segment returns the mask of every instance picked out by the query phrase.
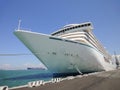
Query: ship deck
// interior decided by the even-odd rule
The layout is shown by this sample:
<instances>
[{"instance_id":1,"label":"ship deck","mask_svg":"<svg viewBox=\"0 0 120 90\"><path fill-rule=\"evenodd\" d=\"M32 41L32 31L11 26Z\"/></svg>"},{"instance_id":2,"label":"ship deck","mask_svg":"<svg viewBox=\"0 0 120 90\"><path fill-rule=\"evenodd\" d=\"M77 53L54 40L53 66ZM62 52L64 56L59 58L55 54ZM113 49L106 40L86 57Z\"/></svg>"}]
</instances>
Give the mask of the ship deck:
<instances>
[{"instance_id":1,"label":"ship deck","mask_svg":"<svg viewBox=\"0 0 120 90\"><path fill-rule=\"evenodd\" d=\"M82 75L81 77L81 75L73 77L66 77L68 78L64 80L56 83L48 83L44 85L38 87L34 87L30 88L31 87L26 87L14 89L9 89L12 90L120 90L120 69L111 71L103 72L102 72L90 74Z\"/></svg>"}]
</instances>

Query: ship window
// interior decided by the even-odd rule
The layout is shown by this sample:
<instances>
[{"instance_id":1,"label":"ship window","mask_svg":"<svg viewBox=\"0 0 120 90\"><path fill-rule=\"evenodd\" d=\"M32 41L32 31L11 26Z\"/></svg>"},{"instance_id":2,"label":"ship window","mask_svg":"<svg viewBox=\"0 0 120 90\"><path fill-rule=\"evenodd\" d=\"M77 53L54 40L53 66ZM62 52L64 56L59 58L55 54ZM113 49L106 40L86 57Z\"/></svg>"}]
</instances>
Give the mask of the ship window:
<instances>
[{"instance_id":1,"label":"ship window","mask_svg":"<svg viewBox=\"0 0 120 90\"><path fill-rule=\"evenodd\" d=\"M66 53L65 52L65 56L68 56L70 54Z\"/></svg>"},{"instance_id":2,"label":"ship window","mask_svg":"<svg viewBox=\"0 0 120 90\"><path fill-rule=\"evenodd\" d=\"M60 32L55 33L58 34Z\"/></svg>"},{"instance_id":3,"label":"ship window","mask_svg":"<svg viewBox=\"0 0 120 90\"><path fill-rule=\"evenodd\" d=\"M63 30L63 34L65 31L66 30Z\"/></svg>"},{"instance_id":4,"label":"ship window","mask_svg":"<svg viewBox=\"0 0 120 90\"><path fill-rule=\"evenodd\" d=\"M52 52L53 55L56 55L56 52Z\"/></svg>"},{"instance_id":5,"label":"ship window","mask_svg":"<svg viewBox=\"0 0 120 90\"><path fill-rule=\"evenodd\" d=\"M78 28L76 25L75 28Z\"/></svg>"},{"instance_id":6,"label":"ship window","mask_svg":"<svg viewBox=\"0 0 120 90\"><path fill-rule=\"evenodd\" d=\"M53 37L49 37L49 39L60 40L62 41L62 39Z\"/></svg>"},{"instance_id":7,"label":"ship window","mask_svg":"<svg viewBox=\"0 0 120 90\"><path fill-rule=\"evenodd\" d=\"M77 42L69 40L65 40L66 42L77 43Z\"/></svg>"},{"instance_id":8,"label":"ship window","mask_svg":"<svg viewBox=\"0 0 120 90\"><path fill-rule=\"evenodd\" d=\"M90 23L87 25L90 26Z\"/></svg>"},{"instance_id":9,"label":"ship window","mask_svg":"<svg viewBox=\"0 0 120 90\"><path fill-rule=\"evenodd\" d=\"M75 28L74 26L73 29Z\"/></svg>"},{"instance_id":10,"label":"ship window","mask_svg":"<svg viewBox=\"0 0 120 90\"><path fill-rule=\"evenodd\" d=\"M84 27L84 25L81 25L81 27Z\"/></svg>"}]
</instances>

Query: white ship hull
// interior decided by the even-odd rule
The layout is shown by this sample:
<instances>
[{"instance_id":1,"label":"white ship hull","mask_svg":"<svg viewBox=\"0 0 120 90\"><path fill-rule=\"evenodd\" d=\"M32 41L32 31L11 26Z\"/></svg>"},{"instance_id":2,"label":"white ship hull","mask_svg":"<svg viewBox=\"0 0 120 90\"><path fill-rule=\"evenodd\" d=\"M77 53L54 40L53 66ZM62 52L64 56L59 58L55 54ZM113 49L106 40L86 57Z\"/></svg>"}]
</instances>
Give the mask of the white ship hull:
<instances>
[{"instance_id":1,"label":"white ship hull","mask_svg":"<svg viewBox=\"0 0 120 90\"><path fill-rule=\"evenodd\" d=\"M55 38L52 36L42 34L38 33L34 33L34 32L18 30L19 31L15 31L15 35L25 44L38 59L51 71L54 73L78 73L79 71L84 73L85 72L92 72L96 71L111 70L115 69L115 65L113 65L109 63L105 62L103 55L95 48L86 44L80 43L71 42L64 39L56 38Z\"/></svg>"}]
</instances>

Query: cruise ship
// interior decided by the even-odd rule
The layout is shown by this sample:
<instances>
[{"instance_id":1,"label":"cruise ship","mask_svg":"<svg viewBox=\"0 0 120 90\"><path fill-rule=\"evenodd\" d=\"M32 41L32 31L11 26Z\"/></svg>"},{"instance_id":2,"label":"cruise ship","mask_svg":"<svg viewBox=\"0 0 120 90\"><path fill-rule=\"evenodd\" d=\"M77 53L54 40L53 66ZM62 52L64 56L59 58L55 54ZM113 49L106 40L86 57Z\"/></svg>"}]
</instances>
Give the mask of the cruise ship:
<instances>
[{"instance_id":1,"label":"cruise ship","mask_svg":"<svg viewBox=\"0 0 120 90\"><path fill-rule=\"evenodd\" d=\"M26 30L19 29L14 32L14 33L24 44L49 70L55 74L68 75L79 74L92 72L107 71L116 69L116 65L115 61L112 57L105 49L102 45L96 38L92 31L93 30L93 26L91 22L84 22L86 23L76 24L72 24L66 25L60 29L54 32L50 35L34 32Z\"/></svg>"}]
</instances>

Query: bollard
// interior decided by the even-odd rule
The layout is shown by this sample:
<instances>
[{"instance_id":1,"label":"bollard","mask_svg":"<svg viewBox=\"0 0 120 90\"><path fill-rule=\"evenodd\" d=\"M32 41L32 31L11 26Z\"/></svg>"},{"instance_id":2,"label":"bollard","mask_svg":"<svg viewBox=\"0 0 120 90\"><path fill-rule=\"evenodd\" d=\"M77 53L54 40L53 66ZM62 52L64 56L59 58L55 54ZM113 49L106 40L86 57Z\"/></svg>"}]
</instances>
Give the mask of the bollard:
<instances>
[{"instance_id":1,"label":"bollard","mask_svg":"<svg viewBox=\"0 0 120 90\"><path fill-rule=\"evenodd\" d=\"M60 78L55 78L51 79L52 84L53 83L56 83L62 81L62 79Z\"/></svg>"},{"instance_id":2,"label":"bollard","mask_svg":"<svg viewBox=\"0 0 120 90\"><path fill-rule=\"evenodd\" d=\"M59 78L55 78L57 79L56 82L60 82L62 80Z\"/></svg>"},{"instance_id":3,"label":"bollard","mask_svg":"<svg viewBox=\"0 0 120 90\"><path fill-rule=\"evenodd\" d=\"M40 86L40 81L36 81L36 82L35 86L38 87L36 86Z\"/></svg>"},{"instance_id":4,"label":"bollard","mask_svg":"<svg viewBox=\"0 0 120 90\"><path fill-rule=\"evenodd\" d=\"M54 79L52 77L51 82L54 83L55 83Z\"/></svg>"},{"instance_id":5,"label":"bollard","mask_svg":"<svg viewBox=\"0 0 120 90\"><path fill-rule=\"evenodd\" d=\"M28 82L28 86L31 87L31 88L36 86L36 82L34 81L32 82Z\"/></svg>"},{"instance_id":6,"label":"bollard","mask_svg":"<svg viewBox=\"0 0 120 90\"><path fill-rule=\"evenodd\" d=\"M0 86L0 90L8 90L8 86Z\"/></svg>"},{"instance_id":7,"label":"bollard","mask_svg":"<svg viewBox=\"0 0 120 90\"><path fill-rule=\"evenodd\" d=\"M44 85L45 84L43 80L39 80L41 81L37 81L39 82L39 86Z\"/></svg>"},{"instance_id":8,"label":"bollard","mask_svg":"<svg viewBox=\"0 0 120 90\"><path fill-rule=\"evenodd\" d=\"M32 87L30 88L40 86L45 84L43 80L38 81L28 82L28 87Z\"/></svg>"},{"instance_id":9,"label":"bollard","mask_svg":"<svg viewBox=\"0 0 120 90\"><path fill-rule=\"evenodd\" d=\"M56 82L60 82L60 78L56 78L55 80Z\"/></svg>"},{"instance_id":10,"label":"bollard","mask_svg":"<svg viewBox=\"0 0 120 90\"><path fill-rule=\"evenodd\" d=\"M51 83L56 83L57 81L56 77L55 79L54 77L51 81L53 82Z\"/></svg>"}]
</instances>

